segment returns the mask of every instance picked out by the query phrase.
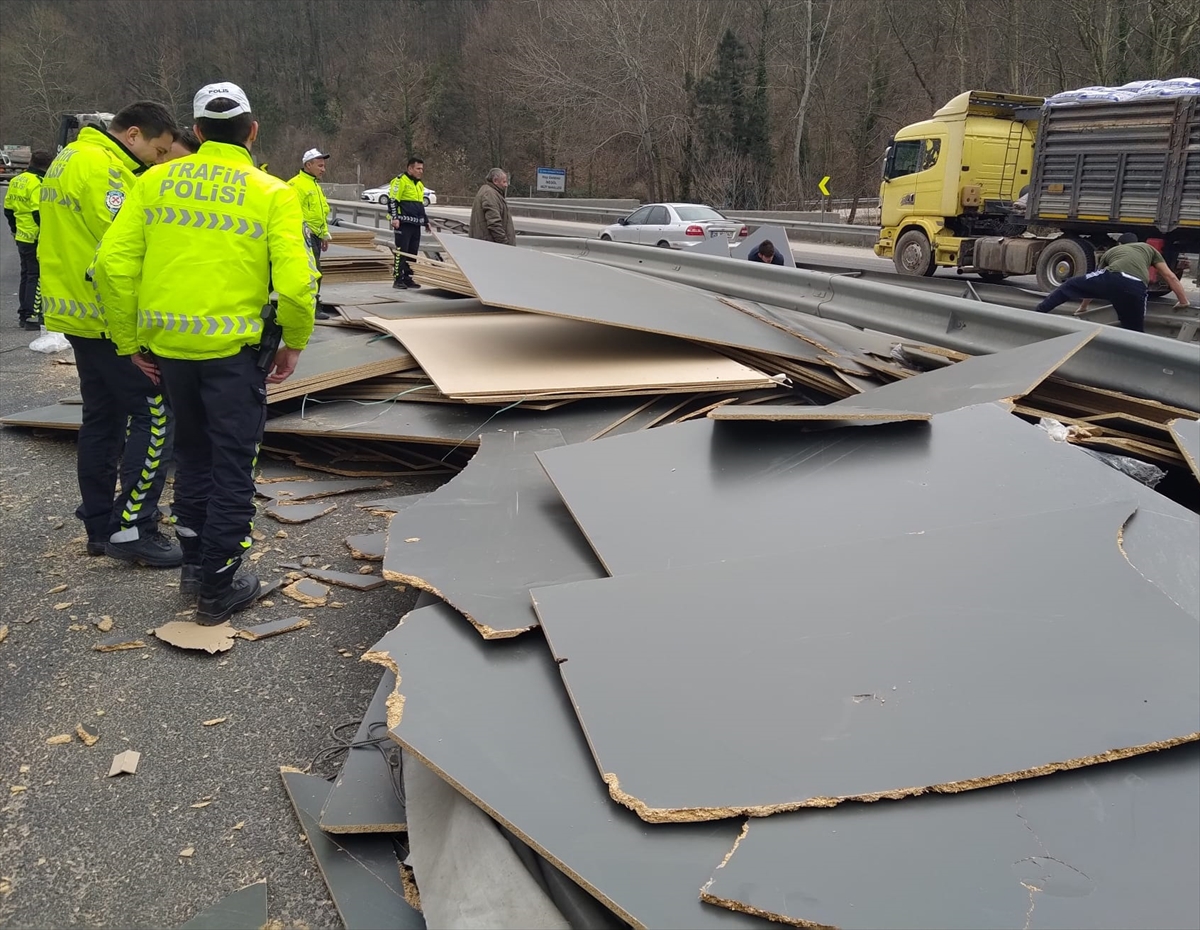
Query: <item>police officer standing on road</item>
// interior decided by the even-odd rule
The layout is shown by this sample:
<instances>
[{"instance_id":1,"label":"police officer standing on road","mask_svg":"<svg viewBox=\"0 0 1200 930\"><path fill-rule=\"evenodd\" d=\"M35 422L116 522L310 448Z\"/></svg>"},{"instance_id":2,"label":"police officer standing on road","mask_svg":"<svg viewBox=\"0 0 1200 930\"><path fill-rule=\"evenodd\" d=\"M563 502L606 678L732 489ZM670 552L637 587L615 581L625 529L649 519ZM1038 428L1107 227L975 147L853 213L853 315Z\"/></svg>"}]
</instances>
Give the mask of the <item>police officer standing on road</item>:
<instances>
[{"instance_id":1,"label":"police officer standing on road","mask_svg":"<svg viewBox=\"0 0 1200 930\"><path fill-rule=\"evenodd\" d=\"M4 200L4 213L16 243L20 264L19 307L19 325L25 329L39 330L41 321L35 311L35 297L37 292L39 272L37 257L37 243L40 225L40 192L44 175L51 163L52 157L48 151L32 151L28 168L10 180Z\"/></svg>"},{"instance_id":2,"label":"police officer standing on road","mask_svg":"<svg viewBox=\"0 0 1200 930\"><path fill-rule=\"evenodd\" d=\"M319 182L325 173L328 155L314 148L306 151L302 157L302 170L288 182L297 192L303 214L307 240L313 254L315 264L319 273L321 264L321 253L327 250L331 240L328 224L329 206ZM328 319L330 314L321 307L318 279L317 309L316 319Z\"/></svg>"},{"instance_id":3,"label":"police officer standing on road","mask_svg":"<svg viewBox=\"0 0 1200 930\"><path fill-rule=\"evenodd\" d=\"M169 153L177 126L168 109L154 102L138 102L116 113L107 131L87 125L57 156L47 171L41 190L41 227L38 248L42 312L47 330L64 333L73 348L83 402L82 423L77 443L78 477L82 502L76 513L86 526L88 555L103 555L158 568L177 567L183 558L179 546L158 532L158 504L171 454L172 425L162 392L143 372L118 356L104 308L86 274L101 239L134 186L136 177ZM119 472L120 496L113 502Z\"/></svg>"},{"instance_id":4,"label":"police officer standing on road","mask_svg":"<svg viewBox=\"0 0 1200 930\"><path fill-rule=\"evenodd\" d=\"M197 597L197 621L214 625L251 604L261 588L256 575L236 572L250 548L255 509L253 472L266 418L266 383L280 383L292 373L312 331L318 275L305 236L300 202L293 187L256 169L250 151L259 129L244 91L232 83L207 84L195 96L193 107L200 152L151 169L138 185L100 247L96 269L97 288L107 301L115 346L151 378L163 382L179 422L173 515L184 554L180 591L187 597ZM278 310L267 304L270 278L278 294Z\"/></svg>"},{"instance_id":5,"label":"police officer standing on road","mask_svg":"<svg viewBox=\"0 0 1200 930\"><path fill-rule=\"evenodd\" d=\"M389 187L388 211L395 234L396 251L394 262L393 287L399 289L420 287L413 278L409 262L401 253L416 255L420 247L421 228L430 229L424 203L425 193L422 179L424 166L423 159L413 156L408 159L405 174L393 179Z\"/></svg>"}]
</instances>

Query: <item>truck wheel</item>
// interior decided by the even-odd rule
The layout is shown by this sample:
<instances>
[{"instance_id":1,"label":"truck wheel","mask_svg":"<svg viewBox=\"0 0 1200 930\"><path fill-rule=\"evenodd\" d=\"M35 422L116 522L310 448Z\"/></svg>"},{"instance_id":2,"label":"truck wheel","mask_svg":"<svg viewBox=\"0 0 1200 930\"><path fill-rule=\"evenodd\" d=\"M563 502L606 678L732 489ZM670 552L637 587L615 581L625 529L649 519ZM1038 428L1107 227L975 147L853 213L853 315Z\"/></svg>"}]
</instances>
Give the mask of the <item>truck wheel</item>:
<instances>
[{"instance_id":1,"label":"truck wheel","mask_svg":"<svg viewBox=\"0 0 1200 930\"><path fill-rule=\"evenodd\" d=\"M922 231L913 229L902 234L895 245L893 260L898 274L913 276L932 276L936 268L932 247L927 237Z\"/></svg>"},{"instance_id":2,"label":"truck wheel","mask_svg":"<svg viewBox=\"0 0 1200 930\"><path fill-rule=\"evenodd\" d=\"M1085 274L1094 270L1096 263L1095 251L1089 242L1075 238L1061 237L1047 245L1039 257L1036 269L1036 276L1039 287L1045 291L1052 291L1071 277Z\"/></svg>"}]
</instances>

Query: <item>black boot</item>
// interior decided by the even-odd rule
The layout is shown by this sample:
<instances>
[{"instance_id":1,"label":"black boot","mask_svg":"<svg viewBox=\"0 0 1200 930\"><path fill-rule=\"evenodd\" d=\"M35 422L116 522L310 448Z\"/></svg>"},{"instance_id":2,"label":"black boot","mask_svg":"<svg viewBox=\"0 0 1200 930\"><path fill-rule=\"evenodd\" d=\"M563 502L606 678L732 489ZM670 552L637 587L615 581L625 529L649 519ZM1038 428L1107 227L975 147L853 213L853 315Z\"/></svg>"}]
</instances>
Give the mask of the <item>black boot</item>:
<instances>
[{"instance_id":1,"label":"black boot","mask_svg":"<svg viewBox=\"0 0 1200 930\"><path fill-rule=\"evenodd\" d=\"M154 568L170 568L179 567L183 561L183 554L179 545L154 529L148 531L141 529L137 539L124 542L114 542L110 539L105 546L105 554L113 558Z\"/></svg>"},{"instance_id":2,"label":"black boot","mask_svg":"<svg viewBox=\"0 0 1200 930\"><path fill-rule=\"evenodd\" d=\"M399 277L394 279L392 287L395 289L407 289L409 286L403 278Z\"/></svg>"},{"instance_id":3,"label":"black boot","mask_svg":"<svg viewBox=\"0 0 1200 930\"><path fill-rule=\"evenodd\" d=\"M196 622L202 625L217 625L225 621L233 614L250 606L258 597L261 585L257 575L248 572L234 575L238 566L234 565L220 573L204 571L197 604Z\"/></svg>"},{"instance_id":4,"label":"black boot","mask_svg":"<svg viewBox=\"0 0 1200 930\"><path fill-rule=\"evenodd\" d=\"M183 555L183 561L180 574L179 591L182 598L190 604L195 604L200 592L202 580L201 555L201 542L198 536L187 537L180 535L179 540Z\"/></svg>"},{"instance_id":5,"label":"black boot","mask_svg":"<svg viewBox=\"0 0 1200 930\"><path fill-rule=\"evenodd\" d=\"M410 275L406 276L404 280L405 286L409 289L420 289L422 286Z\"/></svg>"}]
</instances>

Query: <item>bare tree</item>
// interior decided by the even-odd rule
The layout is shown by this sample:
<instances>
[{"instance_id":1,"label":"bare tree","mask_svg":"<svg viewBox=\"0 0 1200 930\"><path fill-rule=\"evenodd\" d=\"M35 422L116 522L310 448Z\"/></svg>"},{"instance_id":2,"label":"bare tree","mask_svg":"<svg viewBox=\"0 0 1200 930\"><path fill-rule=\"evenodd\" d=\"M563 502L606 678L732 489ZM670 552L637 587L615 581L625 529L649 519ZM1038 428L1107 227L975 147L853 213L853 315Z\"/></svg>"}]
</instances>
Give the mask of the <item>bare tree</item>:
<instances>
[{"instance_id":1,"label":"bare tree","mask_svg":"<svg viewBox=\"0 0 1200 930\"><path fill-rule=\"evenodd\" d=\"M47 144L55 138L60 117L65 112L87 106L87 82L81 67L82 60L80 39L72 33L68 19L51 4L35 3L29 7L25 16L6 23L2 45L3 81L6 88L4 129L6 136L16 132L16 139L27 133L42 144Z\"/></svg>"}]
</instances>

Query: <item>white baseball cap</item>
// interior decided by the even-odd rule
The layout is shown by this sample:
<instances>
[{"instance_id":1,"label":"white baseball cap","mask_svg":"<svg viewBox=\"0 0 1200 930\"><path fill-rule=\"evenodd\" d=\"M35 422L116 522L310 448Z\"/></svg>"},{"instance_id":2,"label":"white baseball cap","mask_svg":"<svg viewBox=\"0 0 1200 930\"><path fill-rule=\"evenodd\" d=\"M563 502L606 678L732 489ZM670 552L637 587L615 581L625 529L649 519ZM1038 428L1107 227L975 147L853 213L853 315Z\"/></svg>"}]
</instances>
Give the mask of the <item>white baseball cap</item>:
<instances>
[{"instance_id":1,"label":"white baseball cap","mask_svg":"<svg viewBox=\"0 0 1200 930\"><path fill-rule=\"evenodd\" d=\"M322 152L316 148L312 148L307 150L302 157L302 166L315 159L326 159L330 157L327 153Z\"/></svg>"},{"instance_id":2,"label":"white baseball cap","mask_svg":"<svg viewBox=\"0 0 1200 930\"><path fill-rule=\"evenodd\" d=\"M225 119L251 112L251 105L244 91L235 84L227 82L207 84L196 93L193 103L193 118ZM209 106L216 100L222 98L232 100L236 105L230 109L221 111L210 110Z\"/></svg>"}]
</instances>

